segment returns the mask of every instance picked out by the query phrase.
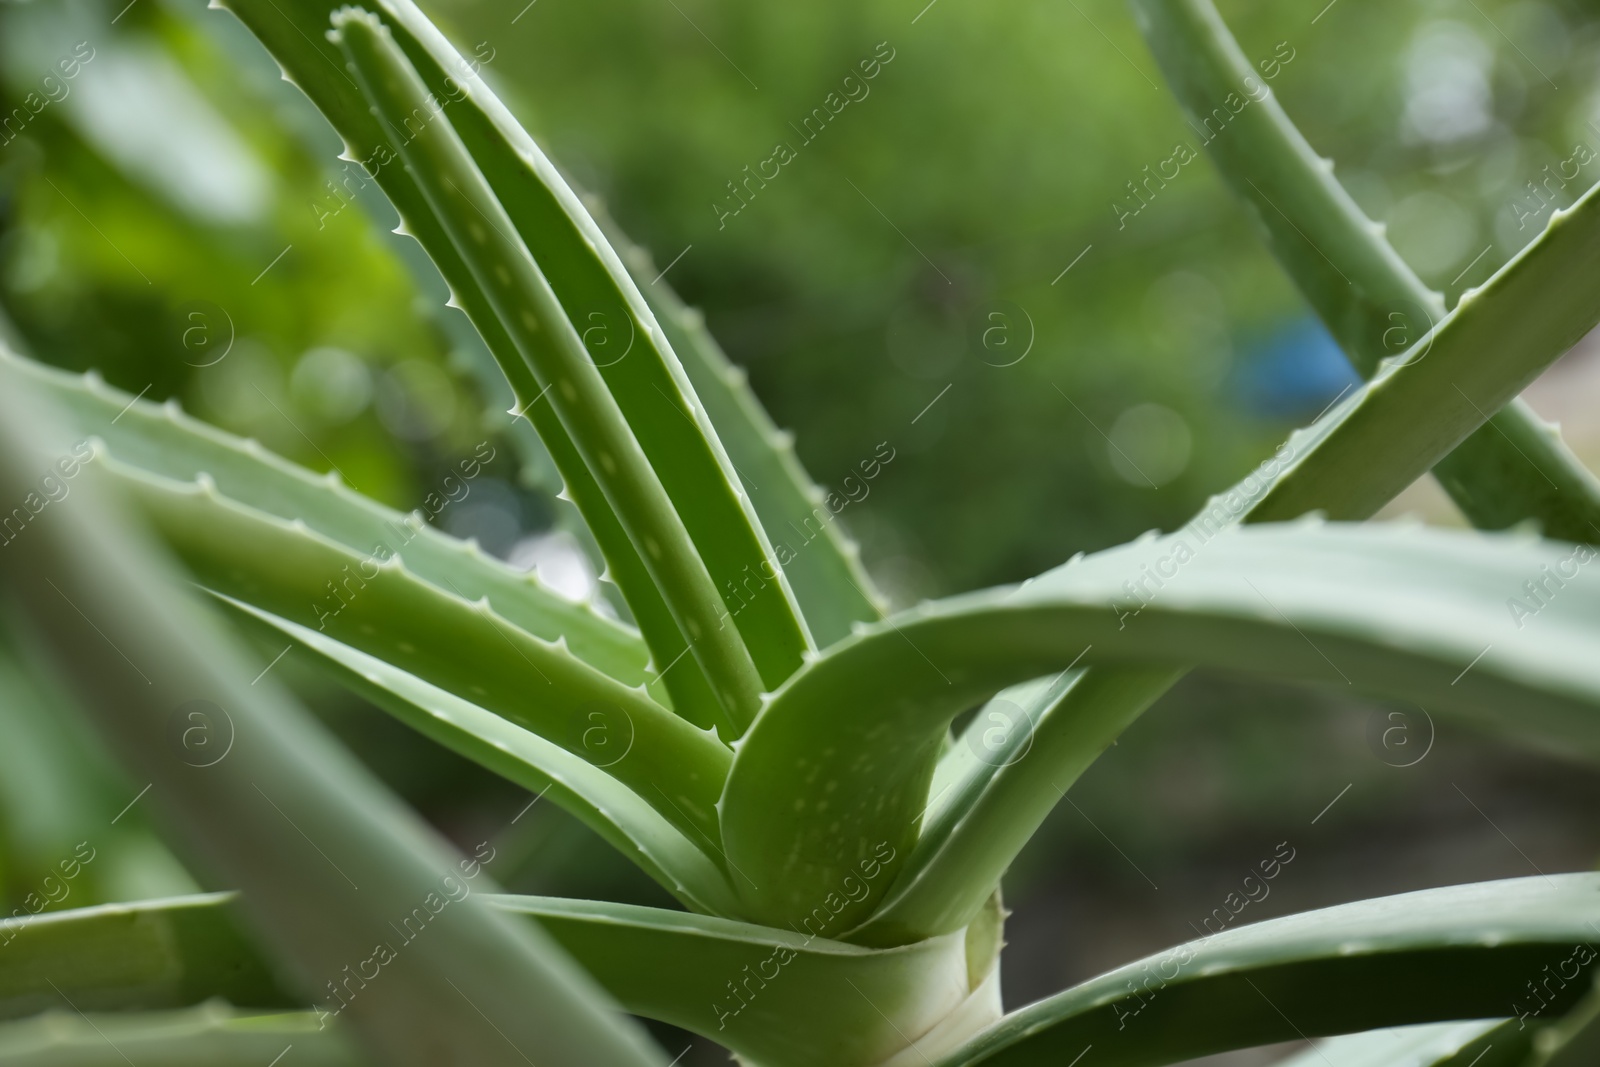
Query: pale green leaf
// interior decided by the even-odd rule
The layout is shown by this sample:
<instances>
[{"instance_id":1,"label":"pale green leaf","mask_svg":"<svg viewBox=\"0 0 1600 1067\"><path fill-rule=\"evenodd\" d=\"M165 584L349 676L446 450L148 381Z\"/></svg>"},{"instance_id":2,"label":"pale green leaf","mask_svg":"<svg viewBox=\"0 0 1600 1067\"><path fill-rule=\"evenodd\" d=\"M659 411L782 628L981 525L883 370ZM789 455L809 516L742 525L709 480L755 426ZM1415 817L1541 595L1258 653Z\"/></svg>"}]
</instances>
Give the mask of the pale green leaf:
<instances>
[{"instance_id":1,"label":"pale green leaf","mask_svg":"<svg viewBox=\"0 0 1600 1067\"><path fill-rule=\"evenodd\" d=\"M1016 588L967 594L898 614L825 652L775 695L737 752L721 805L727 858L761 886L736 885L760 920L782 925L805 913L882 845L902 855L914 845L942 740L953 716L1008 685L1078 664L1114 663L1167 669L1197 664L1283 679L1324 682L1467 715L1564 754L1600 757L1600 663L1588 651L1600 637L1600 582L1581 570L1595 550L1508 535L1303 523L1155 537L1077 560ZM1508 600L1547 574L1562 584L1531 619L1508 609ZM883 892L875 888L846 910L845 922L866 921ZM1151 691L1137 688L1121 696L1148 702Z\"/></svg>"}]
</instances>

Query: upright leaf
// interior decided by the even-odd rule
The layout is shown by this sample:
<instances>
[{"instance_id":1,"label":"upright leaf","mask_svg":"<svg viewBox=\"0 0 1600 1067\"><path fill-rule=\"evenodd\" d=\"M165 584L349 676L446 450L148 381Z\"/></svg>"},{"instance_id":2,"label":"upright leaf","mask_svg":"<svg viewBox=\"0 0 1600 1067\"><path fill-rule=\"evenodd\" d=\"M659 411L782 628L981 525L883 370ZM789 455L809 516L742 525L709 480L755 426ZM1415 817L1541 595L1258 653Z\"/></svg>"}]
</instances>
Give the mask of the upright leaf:
<instances>
[{"instance_id":1,"label":"upright leaf","mask_svg":"<svg viewBox=\"0 0 1600 1067\"><path fill-rule=\"evenodd\" d=\"M568 316L580 330L587 349L723 597L726 609L745 641L767 688L774 688L798 667L810 643L778 557L773 551L715 431L661 326L596 223L542 151L435 27L409 0L381 4L383 17L425 86L436 100L459 100L447 117Z\"/></svg>"},{"instance_id":2,"label":"upright leaf","mask_svg":"<svg viewBox=\"0 0 1600 1067\"><path fill-rule=\"evenodd\" d=\"M602 375L541 271L513 230L510 219L445 117L386 27L372 14L347 9L338 15L336 31L352 70L389 130L405 130L416 114L426 119L397 150L515 344L634 543L641 548L645 563L715 688L724 713L724 730L741 733L757 708L764 685L747 648L685 526Z\"/></svg>"},{"instance_id":3,"label":"upright leaf","mask_svg":"<svg viewBox=\"0 0 1600 1067\"><path fill-rule=\"evenodd\" d=\"M636 547L550 404L540 402L543 390L522 360L515 343L409 172L398 163L388 135L379 126L337 48L324 38L331 12L339 5L328 0L217 0L240 19L277 60L286 78L303 90L345 141L345 158L378 183L401 216L401 229L421 243L451 291L451 303L467 315L510 382L515 402L510 414L528 419L536 429L564 483L563 494L577 507L601 551L606 566L602 577L621 591L651 653L653 670L680 715L705 728L719 721L719 701L697 657L685 656L690 644ZM462 60L455 71L458 76L470 69Z\"/></svg>"}]
</instances>

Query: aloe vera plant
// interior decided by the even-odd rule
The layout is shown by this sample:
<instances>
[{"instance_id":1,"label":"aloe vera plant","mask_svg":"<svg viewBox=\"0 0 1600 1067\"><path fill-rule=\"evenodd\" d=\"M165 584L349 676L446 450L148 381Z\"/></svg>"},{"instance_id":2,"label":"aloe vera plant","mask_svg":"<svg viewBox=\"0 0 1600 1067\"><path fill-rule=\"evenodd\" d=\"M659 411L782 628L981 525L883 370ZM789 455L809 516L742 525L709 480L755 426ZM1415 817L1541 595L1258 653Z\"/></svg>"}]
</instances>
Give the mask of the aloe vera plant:
<instances>
[{"instance_id":1,"label":"aloe vera plant","mask_svg":"<svg viewBox=\"0 0 1600 1067\"><path fill-rule=\"evenodd\" d=\"M19 503L0 553L9 591L31 621L11 641L62 665L107 744L149 788L178 845L219 892L0 920L0 1057L18 1064L261 1064L293 1048L297 1063L668 1064L624 1011L703 1034L754 1067L1052 1064L1143 1067L1277 1041L1341 1035L1296 1063L1556 1066L1591 1061L1600 876L1576 873L1427 890L1231 928L1146 958L1006 1015L1000 1010L1001 876L1074 779L1184 672L1195 665L1410 700L1545 749L1600 760L1600 587L1583 571L1600 535L1598 484L1516 395L1600 320L1600 194L1591 192L1451 312L1408 271L1268 94L1211 143L1222 174L1256 210L1284 267L1368 381L1176 531L1069 561L1015 587L977 591L890 614L798 462L706 331L574 189L410 0L336 8L322 0L226 0L382 187L484 341L559 472L632 622L569 601L477 549L182 414L7 353L0 360L0 494ZM233 628L286 641L324 673L432 740L568 810L678 899L681 910L498 893L491 847L455 856L254 666ZM1183 107L1204 116L1252 74L1208 0L1136 0L1140 21ZM1432 469L1479 533L1360 523ZM174 758L196 709L229 724L226 762ZM1021 705L1020 726L995 746L981 704ZM588 340L591 314L627 326L623 356ZM1399 307L1427 321L1392 353L1387 323ZM1536 629L1505 608L1529 586L1539 591ZM45 508L40 491L81 477L72 503ZM959 739L951 724L981 707Z\"/></svg>"}]
</instances>

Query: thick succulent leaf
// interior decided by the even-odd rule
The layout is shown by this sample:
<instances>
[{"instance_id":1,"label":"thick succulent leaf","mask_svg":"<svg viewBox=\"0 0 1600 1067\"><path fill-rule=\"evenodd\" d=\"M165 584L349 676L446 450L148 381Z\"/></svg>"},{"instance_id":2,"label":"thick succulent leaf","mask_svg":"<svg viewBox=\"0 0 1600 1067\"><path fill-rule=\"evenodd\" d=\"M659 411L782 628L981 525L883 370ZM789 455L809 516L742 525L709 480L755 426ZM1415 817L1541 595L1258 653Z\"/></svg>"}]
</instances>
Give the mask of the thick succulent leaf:
<instances>
[{"instance_id":1,"label":"thick succulent leaf","mask_svg":"<svg viewBox=\"0 0 1600 1067\"><path fill-rule=\"evenodd\" d=\"M0 1061L11 1067L127 1067L132 1064L172 1067L266 1067L281 1057L294 1067L366 1067L373 1062L359 1052L345 1030L320 1024L316 1013L306 1012L267 1015L239 1012L219 1003L179 1011L86 1015L64 1007L30 1019L0 1024Z\"/></svg>"},{"instance_id":2,"label":"thick succulent leaf","mask_svg":"<svg viewBox=\"0 0 1600 1067\"><path fill-rule=\"evenodd\" d=\"M385 21L429 92L438 100L457 100L447 118L585 343L629 427L679 515L756 664L766 688L775 688L798 667L810 643L783 571L709 419L661 326L599 227L534 141L414 3L380 3Z\"/></svg>"},{"instance_id":3,"label":"thick succulent leaf","mask_svg":"<svg viewBox=\"0 0 1600 1067\"><path fill-rule=\"evenodd\" d=\"M510 624L483 600L474 602L414 577L398 555L381 558L353 551L296 523L257 512L221 495L209 479L188 486L123 467L108 457L100 463L119 474L125 487L203 585L404 668L408 672L525 727L572 752L606 765L609 774L634 788L684 831L716 841L714 805L730 756L721 743L648 698L642 687L630 690L571 656L560 642L545 642Z\"/></svg>"},{"instance_id":4,"label":"thick succulent leaf","mask_svg":"<svg viewBox=\"0 0 1600 1067\"><path fill-rule=\"evenodd\" d=\"M1076 778L1152 703L1183 675L1180 668L1123 669L1094 671L1073 670L1007 690L984 706L937 765L920 831L903 867L868 921L848 936L869 944L903 943L936 932L963 928L984 903L998 879Z\"/></svg>"},{"instance_id":5,"label":"thick succulent leaf","mask_svg":"<svg viewBox=\"0 0 1600 1067\"><path fill-rule=\"evenodd\" d=\"M861 562L858 547L835 520L836 504L813 483L795 454L793 434L778 429L749 387L746 372L727 358L707 328L702 313L683 304L661 279L650 257L627 240L597 209L595 218L628 267L675 352L744 485L818 647L825 647L849 635L852 624L879 620L886 606Z\"/></svg>"},{"instance_id":6,"label":"thick succulent leaf","mask_svg":"<svg viewBox=\"0 0 1600 1067\"><path fill-rule=\"evenodd\" d=\"M720 1042L754 1062L813 1067L876 1064L932 1030L968 998L969 982L964 934L959 932L892 950L869 950L796 931L774 929L715 918L608 903L540 898L503 897L495 903L534 918L630 1012L672 1023ZM991 985L992 1010L998 1018L998 985Z\"/></svg>"},{"instance_id":7,"label":"thick succulent leaf","mask_svg":"<svg viewBox=\"0 0 1600 1067\"><path fill-rule=\"evenodd\" d=\"M74 375L18 357L0 346L0 356L63 412L81 432L98 437L119 464L181 483L208 477L220 494L256 510L288 521L301 520L312 530L358 553L398 554L413 575L470 600L487 598L497 614L521 629L550 643L562 639L573 654L626 686L645 683L649 655L636 632L598 614L590 605L574 602L547 589L533 575L517 571L416 518L385 507L345 487L336 475L318 476L263 449L256 441L240 439L185 415L173 404L155 405L109 387L94 375ZM474 469L493 458L493 450L473 455Z\"/></svg>"},{"instance_id":8,"label":"thick succulent leaf","mask_svg":"<svg viewBox=\"0 0 1600 1067\"><path fill-rule=\"evenodd\" d=\"M603 576L620 590L651 653L654 671L679 714L705 728L716 722L718 701L697 658L683 655L690 646L643 560L551 405L539 402L543 391L488 299L409 172L394 159L394 151L334 45L325 38L331 12L341 5L323 0L215 0L236 15L278 61L284 77L302 89L344 140L346 161L362 168L362 175L377 182L400 215L401 229L422 245L452 293L450 302L468 316L509 381L515 401L510 413L528 419L536 429L564 483L563 495L578 508L607 565ZM457 75L470 69L462 60Z\"/></svg>"},{"instance_id":9,"label":"thick succulent leaf","mask_svg":"<svg viewBox=\"0 0 1600 1067\"><path fill-rule=\"evenodd\" d=\"M10 1019L69 1006L87 1012L186 1007L219 997L234 1005L258 1009L302 1007L306 1002L277 976L241 928L240 918L222 904L233 899L232 894L212 894L133 904L112 904L0 921L0 1018Z\"/></svg>"},{"instance_id":10,"label":"thick succulent leaf","mask_svg":"<svg viewBox=\"0 0 1600 1067\"><path fill-rule=\"evenodd\" d=\"M1588 1067L1600 1061L1600 982L1592 974L1590 992L1578 1006L1559 1019L1537 1028L1532 1037L1533 1051L1519 1067ZM1526 1018L1543 1010L1543 1001L1523 1002L1524 1013L1504 1024L1499 1033L1510 1039L1514 1027L1519 1035L1529 1032ZM1546 975L1540 975L1541 983L1547 980ZM1592 953L1592 944L1585 947Z\"/></svg>"},{"instance_id":11,"label":"thick succulent leaf","mask_svg":"<svg viewBox=\"0 0 1600 1067\"><path fill-rule=\"evenodd\" d=\"M1366 518L1443 456L1600 318L1600 297L1583 284L1582 261L1600 252L1600 201L1592 190L1430 335L1327 416L1292 435L1278 451L1231 489L1212 498L1184 531L1203 538L1229 523L1291 518L1318 508L1349 518ZM906 888L906 895L928 898L897 904L901 923L928 918L960 925L979 905L1015 853L997 846L1004 838L1021 844L1084 765L1081 751L1064 745L1068 760L1058 767L1044 760L1020 760L998 768L992 787L978 794L938 853L925 853L929 866L949 867ZM1114 728L1130 721L1159 696L1160 685L1134 678L1103 679L1092 669L1078 685L1095 684L1096 695L1069 699L1080 706L1072 715L1041 714L1030 737L1045 751L1057 750L1052 734L1074 730L1081 715ZM1103 731L1083 739L1092 750L1110 738ZM922 937L942 928L929 925L916 930ZM1523 329L1528 314L1538 326Z\"/></svg>"},{"instance_id":12,"label":"thick succulent leaf","mask_svg":"<svg viewBox=\"0 0 1600 1067\"><path fill-rule=\"evenodd\" d=\"M657 810L595 763L607 764L606 745L598 746L584 759L494 713L431 684L402 669L316 631L224 597L238 612L314 655L319 665L346 687L385 710L420 733L572 813L685 904L696 911L726 915L737 913L741 905L716 862ZM700 837L715 854L718 842ZM624 743L624 737L609 738L608 744Z\"/></svg>"},{"instance_id":13,"label":"thick succulent leaf","mask_svg":"<svg viewBox=\"0 0 1600 1067\"><path fill-rule=\"evenodd\" d=\"M469 897L445 901L466 878L488 887L481 863L459 859L235 645L215 615L180 593L181 578L110 495L110 484L92 463L76 477L71 503L42 510L0 554L7 591L24 607L55 662L79 692L94 727L131 773L150 782L148 800L213 875L244 890L249 916L301 987L325 998L344 988L339 1014L387 1064L434 1065L449 1057L508 1066L536 1056L549 1065L663 1064L641 1033L612 1010L609 999L546 937ZM0 369L0 499L26 499L69 450L74 436L43 416L42 403L13 372ZM217 757L184 744L195 727L228 744ZM375 968L383 980L348 986L345 968ZM418 923L409 938L390 925L397 917Z\"/></svg>"},{"instance_id":14,"label":"thick succulent leaf","mask_svg":"<svg viewBox=\"0 0 1600 1067\"><path fill-rule=\"evenodd\" d=\"M783 926L807 914L824 898L860 881L857 866L883 847L901 856L913 847L939 748L952 717L1003 687L1076 664L1115 663L1161 668L1200 664L1279 678L1322 681L1464 714L1570 755L1600 757L1600 662L1589 652L1600 637L1600 583L1580 572L1595 550L1521 536L1305 523L1151 538L1074 561L1018 587L952 597L892 617L823 653L775 694L736 755L721 804L727 858L760 885L735 884L761 921ZM1551 582L1536 620L1521 617L1507 605L1536 581ZM888 883L878 879L843 909L843 922L864 922ZM1148 690L1124 695L1148 701Z\"/></svg>"},{"instance_id":15,"label":"thick succulent leaf","mask_svg":"<svg viewBox=\"0 0 1600 1067\"><path fill-rule=\"evenodd\" d=\"M680 1026L717 1041L755 1062L793 1067L841 1067L878 1063L936 1028L970 993L965 937L959 933L892 950L871 950L818 937L705 916L613 903L516 896L491 896L485 902L501 911L534 920L629 1012ZM20 953L0 952L0 1018L38 1010L67 998L86 1010L122 1010L189 1005L218 995L254 1010L295 1006L297 1000L269 980L253 946L239 932L242 917L235 894L217 894L62 912L22 929L14 942ZM0 939L14 924L0 923ZM995 994L991 1021L1000 1015Z\"/></svg>"},{"instance_id":16,"label":"thick succulent leaf","mask_svg":"<svg viewBox=\"0 0 1600 1067\"><path fill-rule=\"evenodd\" d=\"M1312 1048L1277 1063L1273 1067L1526 1067L1535 1030L1519 1027L1516 1021L1505 1022L1493 1019L1415 1025L1351 1034L1317 1042Z\"/></svg>"},{"instance_id":17,"label":"thick succulent leaf","mask_svg":"<svg viewBox=\"0 0 1600 1067\"><path fill-rule=\"evenodd\" d=\"M1405 354L1384 365L1364 387L1329 413L1317 447L1298 454L1251 513L1249 521L1273 521L1319 510L1336 519L1365 518L1414 481L1513 398L1600 322L1600 288L1589 283L1600 264L1600 188L1595 188L1566 210L1556 210L1546 230L1496 273L1483 287L1464 294L1455 310ZM1542 428L1553 443L1554 431Z\"/></svg>"},{"instance_id":18,"label":"thick succulent leaf","mask_svg":"<svg viewBox=\"0 0 1600 1067\"><path fill-rule=\"evenodd\" d=\"M1503 1018L1529 998L1527 984L1552 967L1564 977L1550 986L1549 1017L1567 1011L1586 993L1596 954L1589 944L1600 910L1600 876L1586 872L1459 886L1368 900L1224 931L1137 961L1011 1014L966 1047L939 1062L938 1067L1057 1067L1079 1056L1091 1067L1154 1067L1233 1049L1414 1023Z\"/></svg>"},{"instance_id":19,"label":"thick succulent leaf","mask_svg":"<svg viewBox=\"0 0 1600 1067\"><path fill-rule=\"evenodd\" d=\"M1209 0L1135 0L1134 9L1153 52L1195 128L1207 129L1205 145L1234 192L1252 208L1276 256L1364 377L1373 375L1382 359L1396 354L1445 318L1443 300L1420 281L1388 244L1381 227L1370 221L1288 117L1264 80L1246 57ZM1514 399L1434 466L1435 475L1476 527L1497 529L1535 518L1548 536L1575 541L1600 542L1600 483L1524 403ZM1503 332L1496 336L1507 355L1520 345L1520 339ZM1461 380L1460 385L1486 412L1495 410ZM1222 105L1229 96L1251 102L1237 112ZM1512 301L1511 314L1539 314ZM1213 134L1213 108L1226 116ZM1451 359L1449 350L1439 350L1427 358ZM1448 391L1451 403L1462 399Z\"/></svg>"},{"instance_id":20,"label":"thick succulent leaf","mask_svg":"<svg viewBox=\"0 0 1600 1067\"><path fill-rule=\"evenodd\" d=\"M764 685L738 627L728 625L729 612L673 503L583 341L449 121L442 113L433 115L396 149L494 308L635 545L643 549L645 563L690 642L689 650L712 680L725 716L721 725L730 735L740 733L756 711ZM383 122L392 130L406 129L414 114L427 115L436 104L385 25L370 13L347 9L336 15L336 32L350 67Z\"/></svg>"}]
</instances>

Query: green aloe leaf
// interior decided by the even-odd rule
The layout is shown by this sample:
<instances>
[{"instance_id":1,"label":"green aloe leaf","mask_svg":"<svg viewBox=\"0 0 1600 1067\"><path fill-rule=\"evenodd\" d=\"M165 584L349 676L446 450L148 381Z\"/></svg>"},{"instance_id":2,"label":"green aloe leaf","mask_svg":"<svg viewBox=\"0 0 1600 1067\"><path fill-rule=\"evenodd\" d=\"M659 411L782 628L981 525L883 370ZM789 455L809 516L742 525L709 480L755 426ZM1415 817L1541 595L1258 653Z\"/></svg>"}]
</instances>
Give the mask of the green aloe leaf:
<instances>
[{"instance_id":1,"label":"green aloe leaf","mask_svg":"<svg viewBox=\"0 0 1600 1067\"><path fill-rule=\"evenodd\" d=\"M939 931L962 929L982 904L995 883L1071 785L1126 728L1184 674L1181 668L1119 669L1089 671L1073 670L1007 690L984 706L938 764L929 790L930 804L904 866L869 919L849 936L865 943L899 943Z\"/></svg>"},{"instance_id":2,"label":"green aloe leaf","mask_svg":"<svg viewBox=\"0 0 1600 1067\"><path fill-rule=\"evenodd\" d=\"M1333 175L1330 163L1317 155L1272 94L1267 79L1246 57L1209 0L1135 0L1134 9L1154 55L1224 178L1266 231L1273 252L1364 377L1373 376L1383 358L1399 354L1445 317L1443 300L1417 278ZM1475 527L1497 529L1535 518L1547 536L1574 541L1600 542L1600 483L1521 400L1512 400L1434 465L1435 475ZM1503 331L1492 338L1511 357L1522 342ZM1462 380L1458 385L1485 411L1495 411ZM1537 313L1513 300L1504 306L1518 315ZM1462 399L1447 388L1441 395L1454 404ZM1450 361L1448 350L1426 357Z\"/></svg>"},{"instance_id":3,"label":"green aloe leaf","mask_svg":"<svg viewBox=\"0 0 1600 1067\"><path fill-rule=\"evenodd\" d=\"M221 905L234 899L232 894L211 894L135 904L104 905L0 921L0 1018L9 1019L70 1006L82 1012L121 1011L184 1007L219 997L237 1006L259 1009L302 1007L306 1001L281 980L242 931L239 915Z\"/></svg>"},{"instance_id":4,"label":"green aloe leaf","mask_svg":"<svg viewBox=\"0 0 1600 1067\"><path fill-rule=\"evenodd\" d=\"M321 0L218 0L219 5L233 12L273 55L287 80L301 88L344 140L346 162L361 169L357 180L375 180L400 214L399 231L413 236L426 251L451 292L450 303L468 316L507 378L514 394L513 416L531 421L564 482L563 495L578 509L601 552L606 567L602 577L621 591L651 653L653 668L678 714L705 728L717 722L719 702L698 659L685 655L690 645L641 556L551 405L540 402L543 390L460 253L409 172L395 159L395 153L336 47L324 38L332 11L340 5ZM454 71L459 76L471 68L462 60Z\"/></svg>"},{"instance_id":5,"label":"green aloe leaf","mask_svg":"<svg viewBox=\"0 0 1600 1067\"><path fill-rule=\"evenodd\" d=\"M86 1015L68 1010L53 1011L25 1020L0 1024L0 1059L10 1067L127 1067L129 1063L167 1067L262 1067L289 1053L295 1067L366 1067L373 1062L361 1054L344 1030L321 1025L315 1013L303 1012L268 1015L240 1012L218 1003L177 1011Z\"/></svg>"},{"instance_id":6,"label":"green aloe leaf","mask_svg":"<svg viewBox=\"0 0 1600 1067\"><path fill-rule=\"evenodd\" d=\"M868 919L887 882L863 885L858 866L883 847L894 851L893 873L915 842L937 756L952 717L1000 689L1075 664L1111 663L1168 669L1195 663L1277 678L1321 681L1464 714L1567 754L1600 757L1600 664L1585 651L1600 635L1600 584L1578 577L1596 551L1530 537L1307 523L1154 537L1082 558L1018 587L963 595L898 614L825 652L776 693L737 752L721 804L727 858L760 886L736 885L761 921L786 925L848 890L840 928ZM1548 579L1550 590L1533 620L1508 609L1507 600ZM1148 689L1124 695L1148 701Z\"/></svg>"},{"instance_id":7,"label":"green aloe leaf","mask_svg":"<svg viewBox=\"0 0 1600 1067\"><path fill-rule=\"evenodd\" d=\"M1274 1067L1526 1067L1535 1029L1518 1029L1517 1023L1492 1019L1415 1025L1351 1034L1317 1042L1311 1049L1275 1063Z\"/></svg>"},{"instance_id":8,"label":"green aloe leaf","mask_svg":"<svg viewBox=\"0 0 1600 1067\"><path fill-rule=\"evenodd\" d=\"M640 793L681 829L715 842L718 833L714 805L730 758L722 743L649 699L642 686L631 690L567 653L561 640L546 642L511 625L484 600L474 601L415 578L399 557L355 552L294 522L257 512L221 495L209 480L184 485L124 467L109 457L99 462L120 475L122 484L203 585L384 660L529 729L572 752L606 764L608 772Z\"/></svg>"},{"instance_id":9,"label":"green aloe leaf","mask_svg":"<svg viewBox=\"0 0 1600 1067\"><path fill-rule=\"evenodd\" d=\"M768 689L774 688L798 668L810 642L778 557L774 552L707 415L663 330L600 228L535 142L416 6L404 1L379 5L395 41L435 100L457 101L446 117L573 324L705 564ZM413 115L416 100L397 114Z\"/></svg>"},{"instance_id":10,"label":"green aloe leaf","mask_svg":"<svg viewBox=\"0 0 1600 1067\"><path fill-rule=\"evenodd\" d=\"M619 747L628 737L610 737L587 751L585 759L498 715L399 668L317 632L238 601L223 599L240 613L313 654L324 669L346 687L385 710L420 733L572 813L690 908L713 914L736 914L741 905L716 861L707 857L706 847L714 854L721 848L716 839L697 835L699 847L653 806L607 772L611 757L626 754Z\"/></svg>"},{"instance_id":11,"label":"green aloe leaf","mask_svg":"<svg viewBox=\"0 0 1600 1067\"><path fill-rule=\"evenodd\" d=\"M146 541L140 526L118 507L94 464L79 474L71 500L41 512L0 554L8 594L24 606L58 667L64 662L98 732L133 775L149 781L149 802L215 877L242 888L249 916L303 988L322 999L387 1063L433 1066L447 1055L485 1064L518 1064L536 1055L548 1065L659 1064L665 1059L611 1009L609 999L544 936L465 896L445 902L464 879L483 878L482 859L460 860L231 642L216 618L177 590L181 577ZM41 402L12 370L0 368L0 499L26 500L71 451L73 437L42 414ZM187 735L198 727L226 747L196 763ZM388 924L423 911L410 938Z\"/></svg>"},{"instance_id":12,"label":"green aloe leaf","mask_svg":"<svg viewBox=\"0 0 1600 1067\"><path fill-rule=\"evenodd\" d=\"M1385 367L1369 383L1311 426L1297 431L1276 452L1236 486L1211 498L1184 530L1204 535L1230 523L1282 520L1320 509L1342 518L1367 518L1445 454L1600 320L1600 292L1584 285L1585 265L1600 254L1600 191L1592 190L1418 344ZM1015 761L996 770L994 783L976 795L940 849L924 851L896 909L895 922L925 935L964 922L977 909L1019 848L1091 758L1161 694L1164 685L1154 678L1105 678L1092 669L1075 685L1096 685L1096 693L1061 698L1074 706L1037 714L1029 737L1042 751L1059 753L1060 765L1039 759ZM1079 733L1085 721L1098 726L1075 738L1055 736ZM1538 321L1533 329L1522 326L1528 314Z\"/></svg>"},{"instance_id":13,"label":"green aloe leaf","mask_svg":"<svg viewBox=\"0 0 1600 1067\"><path fill-rule=\"evenodd\" d=\"M778 429L750 388L746 372L728 359L706 326L702 313L683 304L658 274L648 254L627 241L595 205L590 210L629 269L683 367L744 485L818 647L825 647L849 635L853 623L878 621L886 607L860 560L859 548L836 522L837 494L826 494L814 484L795 455L793 434Z\"/></svg>"},{"instance_id":14,"label":"green aloe leaf","mask_svg":"<svg viewBox=\"0 0 1600 1067\"><path fill-rule=\"evenodd\" d=\"M542 586L534 575L519 572L410 515L387 508L345 487L336 475L320 476L265 451L258 443L237 438L184 415L174 404L152 404L107 386L94 375L75 376L14 355L0 346L0 358L56 405L81 432L98 437L119 464L178 482L193 482L205 475L223 496L280 519L303 521L310 529L356 552L399 555L413 575L470 600L487 598L499 616L544 641L564 640L571 653L622 683L633 687L646 681L649 654L635 632L598 614L590 605L570 601ZM480 449L472 459L474 471L487 461Z\"/></svg>"},{"instance_id":15,"label":"green aloe leaf","mask_svg":"<svg viewBox=\"0 0 1600 1067\"><path fill-rule=\"evenodd\" d=\"M1464 294L1456 308L1434 330L1381 369L1358 391L1328 414L1314 446L1298 452L1250 514L1248 522L1273 521L1319 510L1336 519L1367 517L1419 477L1520 392L1600 321L1600 289L1588 283L1600 263L1600 190L1591 189L1569 209L1555 211L1546 230L1480 288ZM1553 444L1554 430L1541 429Z\"/></svg>"},{"instance_id":16,"label":"green aloe leaf","mask_svg":"<svg viewBox=\"0 0 1600 1067\"><path fill-rule=\"evenodd\" d=\"M926 1038L976 991L992 1022L999 1017L998 986L989 967L970 976L965 937L959 933L892 950L871 950L794 931L766 928L719 918L614 903L517 896L490 896L485 901L499 911L533 920L628 1011L703 1034L755 1062L801 1067L840 1067L880 1063L915 1039ZM239 934L241 915L235 894L215 894L64 912L31 923L14 936L19 953L0 952L0 1017L35 1011L65 995L86 1010L126 1010L189 1005L220 995L253 1010L294 1006L296 1001L266 977L256 948ZM0 923L1 939L17 924Z\"/></svg>"},{"instance_id":17,"label":"green aloe leaf","mask_svg":"<svg viewBox=\"0 0 1600 1067\"><path fill-rule=\"evenodd\" d=\"M1526 985L1550 967L1567 977L1551 987L1546 1011L1551 1018L1570 1009L1586 992L1596 953L1588 946L1600 916L1600 875L1566 874L1451 887L1373 899L1227 930L1137 961L1015 1012L958 1052L938 1061L937 1067L1026 1067L1067 1064L1091 1047L1096 1067L1154 1067L1233 1049L1414 1023L1501 1018L1531 998Z\"/></svg>"},{"instance_id":18,"label":"green aloe leaf","mask_svg":"<svg viewBox=\"0 0 1600 1067\"><path fill-rule=\"evenodd\" d=\"M398 151L531 370L636 545L690 643L689 650L713 681L724 714L723 729L736 736L753 716L763 690L762 678L707 569L670 498L596 364L542 272L512 228L509 218L443 113L432 115ZM372 14L347 9L338 15L336 31L351 68L381 119L393 130L405 129L414 114L428 115L437 105L387 28Z\"/></svg>"}]
</instances>

